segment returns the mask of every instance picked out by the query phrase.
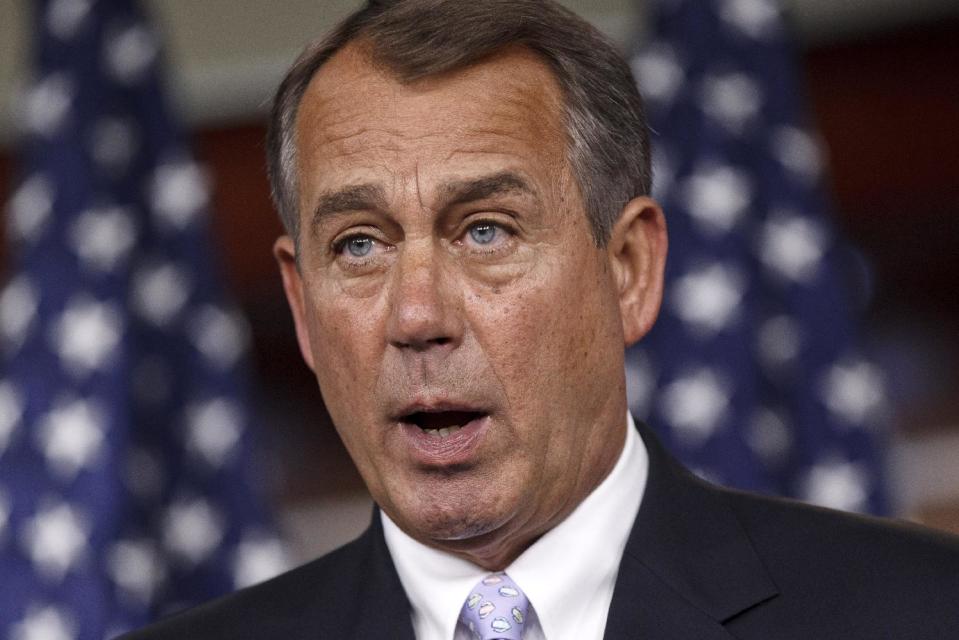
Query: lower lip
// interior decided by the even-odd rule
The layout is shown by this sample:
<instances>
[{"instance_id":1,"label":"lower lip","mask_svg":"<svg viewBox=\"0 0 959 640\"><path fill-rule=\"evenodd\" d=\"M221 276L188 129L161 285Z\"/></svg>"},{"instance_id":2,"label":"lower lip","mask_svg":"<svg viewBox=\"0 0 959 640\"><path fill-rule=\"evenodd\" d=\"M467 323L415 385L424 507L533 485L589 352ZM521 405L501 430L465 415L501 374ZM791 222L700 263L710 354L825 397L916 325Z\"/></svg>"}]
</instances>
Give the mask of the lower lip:
<instances>
[{"instance_id":1,"label":"lower lip","mask_svg":"<svg viewBox=\"0 0 959 640\"><path fill-rule=\"evenodd\" d=\"M472 460L479 445L490 424L490 415L484 415L465 424L457 431L444 437L430 435L414 424L402 423L398 425L411 449L416 462L424 466L443 467L466 464Z\"/></svg>"}]
</instances>

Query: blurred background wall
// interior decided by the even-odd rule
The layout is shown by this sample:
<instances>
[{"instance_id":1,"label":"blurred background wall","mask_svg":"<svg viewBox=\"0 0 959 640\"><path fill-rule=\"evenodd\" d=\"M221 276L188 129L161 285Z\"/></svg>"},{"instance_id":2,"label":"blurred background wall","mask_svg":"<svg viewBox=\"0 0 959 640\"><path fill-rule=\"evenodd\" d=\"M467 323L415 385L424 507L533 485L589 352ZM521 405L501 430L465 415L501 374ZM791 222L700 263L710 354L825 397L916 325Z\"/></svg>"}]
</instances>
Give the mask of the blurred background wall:
<instances>
[{"instance_id":1,"label":"blurred background wall","mask_svg":"<svg viewBox=\"0 0 959 640\"><path fill-rule=\"evenodd\" d=\"M959 532L959 287L959 45L959 3L950 0L791 0L785 3L801 46L801 59L813 114L827 154L838 225L861 251L868 285L861 293L869 308L864 329L877 360L886 368L894 415L894 433L887 455L889 489L895 513ZM370 506L362 484L324 414L314 380L301 361L269 248L281 229L269 201L264 166L264 115L273 89L300 48L360 4L353 0L306 1L151 0L145 4L166 38L170 89L183 119L192 127L199 158L207 163L215 183L214 222L223 269L252 326L261 405L270 431L265 455L286 527L303 559L333 547L366 525ZM28 0L0 0L0 198L7 201L16 172L11 160L16 90L27 78ZM632 0L581 0L564 2L625 46L644 23Z\"/></svg>"}]
</instances>

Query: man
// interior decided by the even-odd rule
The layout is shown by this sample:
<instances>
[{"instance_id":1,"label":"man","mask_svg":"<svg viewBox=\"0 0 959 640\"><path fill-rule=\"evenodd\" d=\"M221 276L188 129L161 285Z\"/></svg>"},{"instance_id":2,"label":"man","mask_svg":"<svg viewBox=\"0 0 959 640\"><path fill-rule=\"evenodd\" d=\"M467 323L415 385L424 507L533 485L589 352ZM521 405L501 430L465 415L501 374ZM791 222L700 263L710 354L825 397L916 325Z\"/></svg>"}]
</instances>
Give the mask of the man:
<instances>
[{"instance_id":1,"label":"man","mask_svg":"<svg viewBox=\"0 0 959 640\"><path fill-rule=\"evenodd\" d=\"M300 57L279 89L271 121L270 166L275 199L288 232L274 245L303 357L314 372L330 415L379 508L367 533L349 545L297 570L159 624L131 638L577 638L959 638L959 543L921 530L718 489L695 479L668 457L645 427L634 429L626 407L622 353L649 330L659 310L666 245L664 214L649 196L649 153L641 102L626 64L593 29L548 0L400 0L371 3Z\"/></svg>"}]
</instances>

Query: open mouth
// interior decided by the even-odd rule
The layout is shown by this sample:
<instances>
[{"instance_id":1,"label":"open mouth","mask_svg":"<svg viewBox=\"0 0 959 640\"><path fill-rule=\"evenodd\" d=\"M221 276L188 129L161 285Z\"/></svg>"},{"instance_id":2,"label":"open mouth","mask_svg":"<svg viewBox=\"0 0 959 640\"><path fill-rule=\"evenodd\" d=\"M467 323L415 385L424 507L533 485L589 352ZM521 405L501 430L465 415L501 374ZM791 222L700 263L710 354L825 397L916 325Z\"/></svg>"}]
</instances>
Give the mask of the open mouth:
<instances>
[{"instance_id":1,"label":"open mouth","mask_svg":"<svg viewBox=\"0 0 959 640\"><path fill-rule=\"evenodd\" d=\"M445 438L457 432L472 421L482 418L487 414L477 411L450 410L446 411L427 412L423 411L415 412L401 417L400 421L408 424L412 424L423 430L426 434L438 438Z\"/></svg>"}]
</instances>

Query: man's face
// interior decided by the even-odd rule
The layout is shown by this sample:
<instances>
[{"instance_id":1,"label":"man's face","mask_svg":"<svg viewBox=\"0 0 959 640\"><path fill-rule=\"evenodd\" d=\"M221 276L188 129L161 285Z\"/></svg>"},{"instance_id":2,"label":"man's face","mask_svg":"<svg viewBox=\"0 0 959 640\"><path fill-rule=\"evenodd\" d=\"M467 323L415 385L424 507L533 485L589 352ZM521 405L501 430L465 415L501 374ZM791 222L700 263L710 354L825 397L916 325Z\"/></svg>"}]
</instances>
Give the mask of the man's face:
<instances>
[{"instance_id":1,"label":"man's face","mask_svg":"<svg viewBox=\"0 0 959 640\"><path fill-rule=\"evenodd\" d=\"M622 302L610 250L595 247L578 188L567 162L561 91L547 65L526 50L512 49L465 70L404 85L383 70L374 68L356 44L336 54L314 77L301 103L296 133L300 234L298 271L292 263L292 241L281 238L276 249L293 309L303 356L314 371L331 418L376 502L410 535L428 544L459 553L490 566L500 563L566 516L607 474L621 450L625 432Z\"/></svg>"}]
</instances>

